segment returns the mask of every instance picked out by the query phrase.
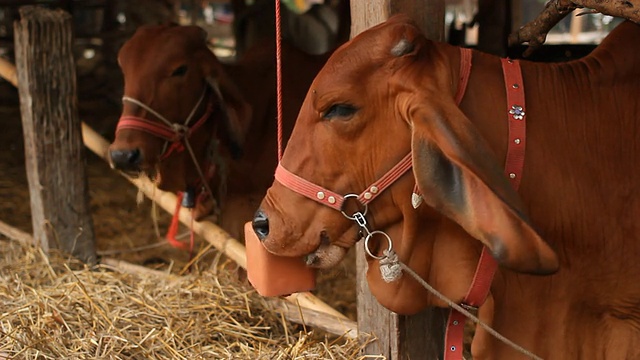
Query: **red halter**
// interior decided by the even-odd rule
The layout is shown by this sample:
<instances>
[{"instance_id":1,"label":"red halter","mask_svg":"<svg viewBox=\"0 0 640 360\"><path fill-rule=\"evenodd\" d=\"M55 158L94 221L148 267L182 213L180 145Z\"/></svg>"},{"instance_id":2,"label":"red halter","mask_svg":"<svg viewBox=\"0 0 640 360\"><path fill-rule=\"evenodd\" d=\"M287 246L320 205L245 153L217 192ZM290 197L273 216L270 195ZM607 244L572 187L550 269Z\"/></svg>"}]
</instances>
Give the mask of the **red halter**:
<instances>
[{"instance_id":1,"label":"red halter","mask_svg":"<svg viewBox=\"0 0 640 360\"><path fill-rule=\"evenodd\" d=\"M205 113L191 126L188 125L193 115L199 106L206 92L205 87L202 97L194 107L191 113L184 124L172 123L148 106L138 100L125 96L123 98L123 102L128 101L138 105L157 117L161 122L150 120L146 118L127 115L120 118L117 125L116 134L121 130L128 129L142 131L162 139L171 144L167 149L166 145L160 157L160 160L167 158L173 151L182 152L185 148L182 142L187 139L206 122L211 115L214 109L213 99L208 101Z\"/></svg>"},{"instance_id":2,"label":"red halter","mask_svg":"<svg viewBox=\"0 0 640 360\"><path fill-rule=\"evenodd\" d=\"M118 132L127 129L142 131L166 141L158 161L166 160L173 152L180 153L187 148L198 172L199 178L194 187L202 185L203 189L194 199L189 190L179 193L171 223L166 236L168 243L173 247L190 250L190 258L193 254L194 242L194 234L192 229L189 246L176 239L179 222L178 216L181 205L188 208L194 208L196 203L208 193L213 198L213 194L208 183L213 175L215 164L209 163L205 172L200 168L189 144L189 139L210 117L214 110L214 103L213 98L209 99L204 113L193 125L188 126L207 93L207 87L205 87L199 99L185 120L183 124L173 123L149 106L134 98L123 96L123 102L130 102L139 106L158 119L154 121L146 118L133 116L123 116L119 119L116 130L116 137Z\"/></svg>"}]
</instances>

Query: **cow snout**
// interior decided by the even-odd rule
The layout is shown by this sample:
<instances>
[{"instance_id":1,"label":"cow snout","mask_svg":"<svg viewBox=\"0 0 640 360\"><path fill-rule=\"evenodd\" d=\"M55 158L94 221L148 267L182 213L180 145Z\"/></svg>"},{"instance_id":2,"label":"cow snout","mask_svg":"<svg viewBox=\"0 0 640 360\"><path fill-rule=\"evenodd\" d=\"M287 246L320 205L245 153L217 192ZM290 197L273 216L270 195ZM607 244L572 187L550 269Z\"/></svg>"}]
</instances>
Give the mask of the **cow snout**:
<instances>
[{"instance_id":1,"label":"cow snout","mask_svg":"<svg viewBox=\"0 0 640 360\"><path fill-rule=\"evenodd\" d=\"M253 230L261 241L265 240L269 233L269 221L267 215L263 211L259 209L255 214L252 223Z\"/></svg>"},{"instance_id":2,"label":"cow snout","mask_svg":"<svg viewBox=\"0 0 640 360\"><path fill-rule=\"evenodd\" d=\"M113 167L120 170L131 171L139 171L142 158L141 153L139 149L126 149L124 150L110 150L109 153L110 160Z\"/></svg>"}]
</instances>

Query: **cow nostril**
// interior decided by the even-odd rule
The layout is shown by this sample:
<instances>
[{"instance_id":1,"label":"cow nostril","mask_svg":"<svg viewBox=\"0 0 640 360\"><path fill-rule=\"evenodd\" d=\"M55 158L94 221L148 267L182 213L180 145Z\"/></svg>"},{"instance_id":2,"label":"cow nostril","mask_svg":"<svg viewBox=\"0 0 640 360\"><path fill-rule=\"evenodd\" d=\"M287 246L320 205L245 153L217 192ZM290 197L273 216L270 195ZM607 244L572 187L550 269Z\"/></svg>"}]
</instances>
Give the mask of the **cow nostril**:
<instances>
[{"instance_id":1,"label":"cow nostril","mask_svg":"<svg viewBox=\"0 0 640 360\"><path fill-rule=\"evenodd\" d=\"M131 165L139 165L141 160L141 153L139 149L133 149L128 155L128 163Z\"/></svg>"},{"instance_id":2,"label":"cow nostril","mask_svg":"<svg viewBox=\"0 0 640 360\"><path fill-rule=\"evenodd\" d=\"M269 223L268 219L266 215L262 210L258 210L255 214L254 218L252 222L252 226L256 234L261 241L265 240L269 233Z\"/></svg>"},{"instance_id":3,"label":"cow nostril","mask_svg":"<svg viewBox=\"0 0 640 360\"><path fill-rule=\"evenodd\" d=\"M138 148L130 150L109 150L109 156L114 167L118 169L125 170L137 170L141 164L142 158L141 152Z\"/></svg>"}]
</instances>

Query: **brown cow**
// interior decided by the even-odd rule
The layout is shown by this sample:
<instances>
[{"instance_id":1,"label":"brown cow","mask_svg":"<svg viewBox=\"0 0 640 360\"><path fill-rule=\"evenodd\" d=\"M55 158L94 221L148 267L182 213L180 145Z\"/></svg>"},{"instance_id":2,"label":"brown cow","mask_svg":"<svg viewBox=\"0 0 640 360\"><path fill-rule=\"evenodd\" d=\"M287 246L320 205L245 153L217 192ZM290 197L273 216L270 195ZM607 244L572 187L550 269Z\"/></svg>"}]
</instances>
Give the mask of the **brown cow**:
<instances>
[{"instance_id":1,"label":"brown cow","mask_svg":"<svg viewBox=\"0 0 640 360\"><path fill-rule=\"evenodd\" d=\"M141 27L119 52L118 60L124 75L124 106L116 137L109 149L109 156L113 167L133 173L145 172L152 176L161 190L175 192L202 186L201 177L183 141L173 143L166 139L174 137L173 126L182 132L190 131L179 125L191 118L188 127L192 127L192 134L188 136L188 142L203 173L210 171L216 174L211 180L210 187L221 207L221 225L234 236L240 236L243 223L250 220L257 205L271 183L276 161L275 45L271 43L264 43L252 48L235 64L221 64L207 46L205 33L200 27L163 25ZM289 133L308 87L327 57L310 56L283 44L283 113L285 138ZM214 205L206 195L196 205L193 216L198 220L209 214ZM229 155L242 155L237 161L229 161ZM158 135L166 132L165 138Z\"/></svg>"},{"instance_id":2,"label":"brown cow","mask_svg":"<svg viewBox=\"0 0 640 360\"><path fill-rule=\"evenodd\" d=\"M546 359L640 359L640 193L640 150L640 26L627 22L620 25L586 58L558 65L521 62L527 105L527 148L520 188L515 193L503 172L508 137L505 87L499 58L475 51L467 90L459 107L454 101L461 60L459 48L427 40L405 17L396 17L357 36L334 53L312 84L300 112L281 164L291 173L339 194L360 193L411 151L414 174L406 173L371 203L366 217L369 229L387 232L401 261L456 303L460 303L469 288L483 244L501 265L493 281L487 301L480 308L480 317L509 339ZM304 256L311 267L333 267L360 237L358 226L336 210L300 195L277 181L271 186L254 220L254 229L269 251L283 256ZM385 307L402 314L412 314L428 306L446 306L406 274L397 281L384 283L376 260L369 258L368 280L372 292ZM523 356L478 328L472 347L475 359L517 359ZM415 210L410 200L416 180L425 202ZM388 246L378 241L376 255Z\"/></svg>"}]
</instances>

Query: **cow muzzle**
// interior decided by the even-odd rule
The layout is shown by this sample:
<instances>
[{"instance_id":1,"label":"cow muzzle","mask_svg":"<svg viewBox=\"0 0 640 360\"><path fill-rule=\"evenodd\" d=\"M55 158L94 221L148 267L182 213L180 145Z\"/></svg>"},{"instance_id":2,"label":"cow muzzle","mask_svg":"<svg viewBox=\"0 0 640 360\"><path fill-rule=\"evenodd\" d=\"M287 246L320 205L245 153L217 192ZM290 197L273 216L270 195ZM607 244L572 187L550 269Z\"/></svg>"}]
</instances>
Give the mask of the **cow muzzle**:
<instances>
[{"instance_id":1,"label":"cow muzzle","mask_svg":"<svg viewBox=\"0 0 640 360\"><path fill-rule=\"evenodd\" d=\"M140 172L143 159L142 152L137 148L132 149L113 149L109 150L109 161L112 168L120 170L127 172Z\"/></svg>"},{"instance_id":2,"label":"cow muzzle","mask_svg":"<svg viewBox=\"0 0 640 360\"><path fill-rule=\"evenodd\" d=\"M345 256L349 248L357 241L355 228L351 228L345 232L340 231L333 233L326 228L321 221L309 226L305 226L303 231L296 230L292 223L283 221L283 218L277 215L272 219L266 214L269 213L261 208L256 212L252 221L252 228L264 247L270 252L278 256L293 257L301 257L306 265L313 268L326 269L337 265ZM348 238L353 241L339 241Z\"/></svg>"}]
</instances>

